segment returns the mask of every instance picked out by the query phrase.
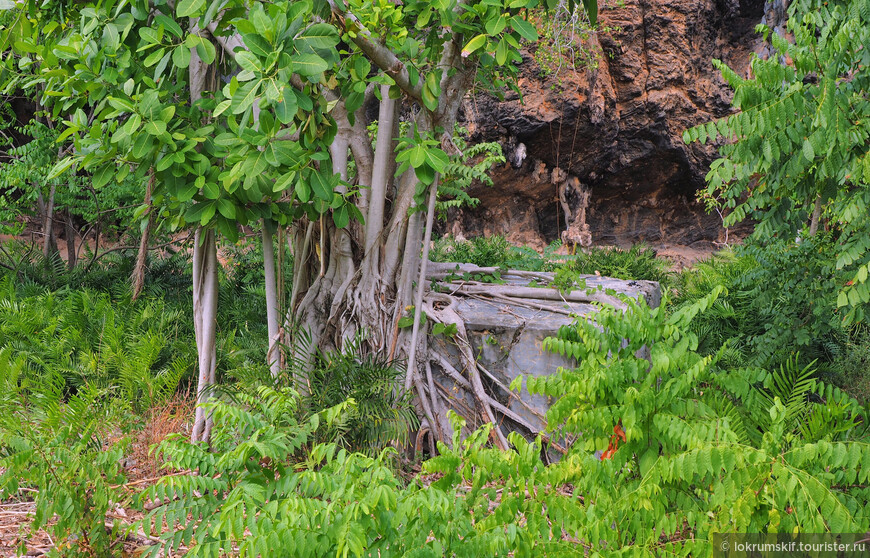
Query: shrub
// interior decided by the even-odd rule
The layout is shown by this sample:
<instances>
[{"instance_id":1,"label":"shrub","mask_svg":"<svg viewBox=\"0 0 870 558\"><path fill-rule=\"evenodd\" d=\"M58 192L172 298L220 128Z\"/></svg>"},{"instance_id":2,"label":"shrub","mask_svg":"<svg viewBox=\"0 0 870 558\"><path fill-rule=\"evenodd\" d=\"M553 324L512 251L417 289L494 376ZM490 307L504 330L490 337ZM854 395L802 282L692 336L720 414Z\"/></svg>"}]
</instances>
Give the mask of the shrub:
<instances>
[{"instance_id":1,"label":"shrub","mask_svg":"<svg viewBox=\"0 0 870 558\"><path fill-rule=\"evenodd\" d=\"M357 338L354 342L349 343L340 351L317 354L314 367L307 376L308 394L304 399L305 408L315 412L334 407L350 399L357 403L352 406L327 428L318 429L315 441L332 442L350 451L361 452L373 457L392 442L400 446L408 445L410 431L415 430L419 424L410 391L402 394L405 370L400 364L376 353L361 353L361 339Z\"/></svg>"},{"instance_id":2,"label":"shrub","mask_svg":"<svg viewBox=\"0 0 870 558\"><path fill-rule=\"evenodd\" d=\"M772 369L784 364L794 353L800 352L802 366L815 360L820 373L841 382L846 375L853 377L860 376L855 367L861 360L858 340L863 330L861 326L848 325L836 305L836 292L848 279L848 274L836 269L825 257L833 242L828 234L820 233L799 243L783 240L763 242L752 240L730 252L721 253L682 274L680 292L675 306L692 304L717 284L724 286L728 293L716 301L713 307L693 322L691 328L700 340L699 351L704 354L712 354L727 340L730 344L724 359L732 366L752 365Z\"/></svg>"},{"instance_id":3,"label":"shrub","mask_svg":"<svg viewBox=\"0 0 870 558\"><path fill-rule=\"evenodd\" d=\"M626 280L646 280L659 282L664 289L671 285L673 275L669 270L670 262L657 258L656 252L644 244L635 244L628 251L616 247L610 248L593 247L584 249L579 253L566 259L568 269L584 275L598 275Z\"/></svg>"},{"instance_id":4,"label":"shrub","mask_svg":"<svg viewBox=\"0 0 870 558\"><path fill-rule=\"evenodd\" d=\"M0 500L19 497L20 488L35 492L35 512L29 526L31 533L44 528L52 534L56 542L55 556L112 556L110 543L119 535L119 525L114 525L107 533L105 516L111 507L123 499L118 486L124 481L119 462L123 453L123 444L110 444L108 425L117 425L120 415L105 391L93 385L84 385L75 395L63 400L64 380L59 374L33 374L27 367L23 356L12 358L10 349L3 347L0 351L0 477ZM26 534L20 541L19 553L25 553Z\"/></svg>"},{"instance_id":5,"label":"shrub","mask_svg":"<svg viewBox=\"0 0 870 558\"><path fill-rule=\"evenodd\" d=\"M724 291L720 288L669 315L663 306L650 310L644 301L626 300L626 313L607 307L591 321L580 319L545 341L545 348L577 360L577 365L544 377L527 379L528 391L557 398L548 413L549 427L568 439L576 439L567 459L552 467L571 476L582 518L568 529L580 540L592 541L590 552L622 550L685 553L709 552L709 536L718 532L864 532L870 523L866 502L870 496L870 447L867 443L866 411L842 392L813 378L812 370L789 364L771 373L757 368L721 370L717 365L720 354L703 356L697 352L698 338L688 327L696 316L710 308ZM825 403L816 405L809 396L813 393Z\"/></svg>"}]
</instances>

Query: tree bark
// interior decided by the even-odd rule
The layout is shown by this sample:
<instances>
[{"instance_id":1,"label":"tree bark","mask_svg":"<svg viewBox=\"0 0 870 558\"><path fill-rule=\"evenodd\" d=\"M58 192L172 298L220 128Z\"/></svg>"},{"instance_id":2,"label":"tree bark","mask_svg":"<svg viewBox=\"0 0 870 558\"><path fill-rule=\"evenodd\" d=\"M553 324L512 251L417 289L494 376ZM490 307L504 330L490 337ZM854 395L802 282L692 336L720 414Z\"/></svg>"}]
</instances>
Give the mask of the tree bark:
<instances>
[{"instance_id":1,"label":"tree bark","mask_svg":"<svg viewBox=\"0 0 870 558\"><path fill-rule=\"evenodd\" d=\"M262 224L262 242L264 263L265 289L268 337L267 358L272 376L277 377L280 371L280 356L279 343L280 339L278 320L278 304L276 272L272 224L263 219Z\"/></svg>"},{"instance_id":2,"label":"tree bark","mask_svg":"<svg viewBox=\"0 0 870 558\"><path fill-rule=\"evenodd\" d=\"M148 207L146 211L147 220L142 232L135 265L132 276L132 300L136 300L141 293L144 285L145 272L147 259L148 245L151 231L153 224L153 217L151 209L152 200L151 195L155 179L153 169L151 169L149 180L146 187L144 202Z\"/></svg>"},{"instance_id":3,"label":"tree bark","mask_svg":"<svg viewBox=\"0 0 870 558\"><path fill-rule=\"evenodd\" d=\"M76 241L77 235L75 227L73 223L73 218L70 212L68 210L65 216L65 222L67 246L68 269L71 271L75 268L77 261Z\"/></svg>"},{"instance_id":4,"label":"tree bark","mask_svg":"<svg viewBox=\"0 0 870 558\"><path fill-rule=\"evenodd\" d=\"M53 230L54 206L56 189L56 185L52 184L50 188L49 197L46 205L43 228L44 234L44 239L43 254L46 259L52 254L57 251L57 247Z\"/></svg>"},{"instance_id":5,"label":"tree bark","mask_svg":"<svg viewBox=\"0 0 870 558\"><path fill-rule=\"evenodd\" d=\"M192 442L209 441L212 425L211 413L202 406L210 399L216 376L216 321L218 290L218 273L215 236L214 231L198 228L195 233L193 252L193 305L195 334L198 357L197 405L192 437Z\"/></svg>"},{"instance_id":6,"label":"tree bark","mask_svg":"<svg viewBox=\"0 0 870 558\"><path fill-rule=\"evenodd\" d=\"M218 269L215 234L214 230L208 230L198 227L194 236L193 259L193 300L194 324L198 358L197 404L194 424L191 437L193 442L209 442L213 421L210 413L203 406L210 399L216 377L216 320L218 292ZM191 104L201 99L206 86L208 67L199 56L195 48L192 47L189 68L189 81ZM196 20L192 18L189 25L193 31L197 30Z\"/></svg>"}]
</instances>

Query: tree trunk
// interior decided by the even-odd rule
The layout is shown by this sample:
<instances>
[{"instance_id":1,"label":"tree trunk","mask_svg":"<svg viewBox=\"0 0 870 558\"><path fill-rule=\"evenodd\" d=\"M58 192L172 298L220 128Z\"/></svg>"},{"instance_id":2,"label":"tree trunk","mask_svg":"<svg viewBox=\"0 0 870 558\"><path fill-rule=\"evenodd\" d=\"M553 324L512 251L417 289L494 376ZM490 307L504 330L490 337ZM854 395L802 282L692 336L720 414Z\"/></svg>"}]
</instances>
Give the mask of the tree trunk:
<instances>
[{"instance_id":1,"label":"tree trunk","mask_svg":"<svg viewBox=\"0 0 870 558\"><path fill-rule=\"evenodd\" d=\"M56 191L56 187L53 183L50 188L49 197L46 205L43 228L44 234L44 239L43 254L46 259L52 254L57 251L57 245L55 240L53 228L55 195Z\"/></svg>"},{"instance_id":2,"label":"tree trunk","mask_svg":"<svg viewBox=\"0 0 870 558\"><path fill-rule=\"evenodd\" d=\"M262 243L264 263L265 289L268 337L267 358L272 376L277 377L280 371L280 355L279 344L280 338L278 320L278 302L276 272L272 224L264 219L262 223Z\"/></svg>"},{"instance_id":3,"label":"tree trunk","mask_svg":"<svg viewBox=\"0 0 870 558\"><path fill-rule=\"evenodd\" d=\"M193 302L194 324L198 358L197 404L192 436L192 442L209 441L213 422L210 413L202 406L210 399L216 375L216 319L218 296L218 268L214 230L205 230L200 227L195 231L193 253ZM191 104L197 101L201 98L206 85L208 66L200 58L196 49L192 48L189 68ZM191 19L190 27L196 31L196 19Z\"/></svg>"},{"instance_id":4,"label":"tree trunk","mask_svg":"<svg viewBox=\"0 0 870 558\"><path fill-rule=\"evenodd\" d=\"M216 319L218 292L218 273L215 236L214 231L198 228L195 233L193 252L193 305L195 334L198 357L197 407L191 441L209 441L212 425L211 415L203 406L210 398L216 375Z\"/></svg>"},{"instance_id":5,"label":"tree trunk","mask_svg":"<svg viewBox=\"0 0 870 558\"><path fill-rule=\"evenodd\" d=\"M73 218L69 211L67 211L65 217L65 222L67 246L68 268L71 272L74 269L77 263L77 256L76 241L77 235L75 227L73 223Z\"/></svg>"},{"instance_id":6,"label":"tree trunk","mask_svg":"<svg viewBox=\"0 0 870 558\"><path fill-rule=\"evenodd\" d=\"M136 300L141 293L144 283L149 238L153 224L153 217L151 209L151 194L155 179L153 169L151 169L150 177L146 187L146 191L144 201L148 208L146 211L147 219L143 228L134 269L132 276L132 300Z\"/></svg>"}]
</instances>

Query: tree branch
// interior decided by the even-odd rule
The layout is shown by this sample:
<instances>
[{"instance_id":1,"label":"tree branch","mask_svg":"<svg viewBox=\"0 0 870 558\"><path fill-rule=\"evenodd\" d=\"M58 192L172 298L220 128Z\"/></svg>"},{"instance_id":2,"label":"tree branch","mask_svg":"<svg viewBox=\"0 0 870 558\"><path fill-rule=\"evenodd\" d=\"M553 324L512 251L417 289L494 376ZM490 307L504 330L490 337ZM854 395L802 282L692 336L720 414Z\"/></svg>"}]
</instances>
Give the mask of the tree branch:
<instances>
[{"instance_id":1,"label":"tree branch","mask_svg":"<svg viewBox=\"0 0 870 558\"><path fill-rule=\"evenodd\" d=\"M379 43L363 25L355 15L338 7L334 0L328 0L332 12L345 31L351 30L355 36L352 40L377 66L393 79L404 92L415 100L422 102L422 80L418 79L416 85L411 83L410 75L404 63L387 47Z\"/></svg>"}]
</instances>

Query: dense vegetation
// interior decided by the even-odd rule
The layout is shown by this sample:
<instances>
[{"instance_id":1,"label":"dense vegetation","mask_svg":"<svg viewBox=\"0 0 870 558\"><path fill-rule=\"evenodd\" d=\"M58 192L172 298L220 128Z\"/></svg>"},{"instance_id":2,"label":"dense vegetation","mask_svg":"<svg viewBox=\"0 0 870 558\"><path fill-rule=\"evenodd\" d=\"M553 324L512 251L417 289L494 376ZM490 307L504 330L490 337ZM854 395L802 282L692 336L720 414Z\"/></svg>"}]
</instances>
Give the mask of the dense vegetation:
<instances>
[{"instance_id":1,"label":"dense vegetation","mask_svg":"<svg viewBox=\"0 0 870 558\"><path fill-rule=\"evenodd\" d=\"M151 556L518 556L642 554L709 555L716 533L842 533L870 531L870 331L866 325L870 247L867 243L870 1L800 0L789 5L791 43L761 28L780 56L752 61L753 77L743 79L718 62L742 112L685 132L687 142L725 138L701 196L731 223L751 216L758 224L755 235L677 275L649 246L586 249L553 244L541 254L500 238L428 241L435 212L472 200L463 190L502 158L496 145L467 146L450 113L470 85L454 77L468 71L495 89L510 81L521 40L536 41L535 22L554 2L482 2L463 12L450 2L228 2L182 2L7 5L2 28L5 93L37 92L41 108L0 167L0 220L8 233L36 222L43 249L25 240L0 244L0 502L31 505L16 543L21 554L40 530L50 534L55 556L121 556L130 540ZM547 376L516 378L510 390L550 398L546 432L502 435L499 425L449 413L451 428L425 455L421 437L434 428L434 388L422 381L428 359L414 356L431 323L420 319L428 260L472 263L488 270L481 280L499 284L503 269L534 271L536 287L579 291L590 274L660 282L665 296L658 307L626 297L562 328L542 346L570 363ZM462 325L440 322L430 330L464 351ZM354 119L366 98L382 110L368 130ZM394 188L405 197L391 218L375 197ZM416 120L395 124L402 95L419 110ZM136 459L147 459L159 475L133 477ZM589 0L580 14L595 26L596 1ZM208 92L205 82L238 71L233 78ZM67 240L66 262L51 244ZM386 30L376 41L366 28Z\"/></svg>"}]
</instances>

